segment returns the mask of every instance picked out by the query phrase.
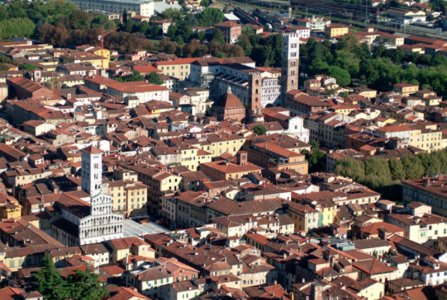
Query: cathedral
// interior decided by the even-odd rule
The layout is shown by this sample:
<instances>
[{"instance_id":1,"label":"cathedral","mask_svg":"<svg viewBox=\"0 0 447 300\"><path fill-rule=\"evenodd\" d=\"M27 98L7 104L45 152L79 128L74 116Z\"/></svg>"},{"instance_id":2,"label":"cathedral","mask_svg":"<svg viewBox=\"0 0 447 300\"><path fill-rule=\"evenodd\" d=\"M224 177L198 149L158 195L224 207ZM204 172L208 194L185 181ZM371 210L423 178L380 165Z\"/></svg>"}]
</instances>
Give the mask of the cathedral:
<instances>
[{"instance_id":1,"label":"cathedral","mask_svg":"<svg viewBox=\"0 0 447 300\"><path fill-rule=\"evenodd\" d=\"M112 213L112 197L102 192L102 151L92 146L82 150L82 193L62 193L55 205L55 209L58 213L54 221L52 222L51 231L52 236L68 246L91 244L123 237L123 215Z\"/></svg>"}]
</instances>

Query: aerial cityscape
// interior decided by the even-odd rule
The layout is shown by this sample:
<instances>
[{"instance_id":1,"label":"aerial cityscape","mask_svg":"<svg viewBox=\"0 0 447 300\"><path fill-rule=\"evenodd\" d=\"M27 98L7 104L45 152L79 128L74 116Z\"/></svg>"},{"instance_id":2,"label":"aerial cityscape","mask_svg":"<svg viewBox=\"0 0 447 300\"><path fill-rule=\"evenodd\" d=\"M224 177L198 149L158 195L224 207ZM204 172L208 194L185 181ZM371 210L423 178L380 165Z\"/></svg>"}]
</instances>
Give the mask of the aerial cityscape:
<instances>
[{"instance_id":1,"label":"aerial cityscape","mask_svg":"<svg viewBox=\"0 0 447 300\"><path fill-rule=\"evenodd\" d=\"M447 300L447 1L441 0L0 0L0 300L221 300Z\"/></svg>"}]
</instances>

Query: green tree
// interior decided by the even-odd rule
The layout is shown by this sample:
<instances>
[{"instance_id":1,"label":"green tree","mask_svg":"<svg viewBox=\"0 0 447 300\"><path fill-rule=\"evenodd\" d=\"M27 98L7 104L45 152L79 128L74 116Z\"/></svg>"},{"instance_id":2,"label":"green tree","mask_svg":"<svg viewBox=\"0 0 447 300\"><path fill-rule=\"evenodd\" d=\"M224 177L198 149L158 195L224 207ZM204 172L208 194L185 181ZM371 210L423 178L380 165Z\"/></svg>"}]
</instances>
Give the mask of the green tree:
<instances>
[{"instance_id":1,"label":"green tree","mask_svg":"<svg viewBox=\"0 0 447 300\"><path fill-rule=\"evenodd\" d=\"M0 71L7 71L9 69L8 66L2 63L0 63Z\"/></svg>"},{"instance_id":2,"label":"green tree","mask_svg":"<svg viewBox=\"0 0 447 300\"><path fill-rule=\"evenodd\" d=\"M43 268L38 272L33 275L33 280L36 284L40 293L48 300L60 300L65 299L69 297L69 292L66 283L57 271L55 266L50 255L46 254L43 260Z\"/></svg>"},{"instance_id":3,"label":"green tree","mask_svg":"<svg viewBox=\"0 0 447 300\"><path fill-rule=\"evenodd\" d=\"M108 294L107 290L103 286L99 280L99 275L98 275L88 270L86 271L76 271L76 274L68 276L67 284L69 288L71 298L79 300L100 300L106 298Z\"/></svg>"},{"instance_id":4,"label":"green tree","mask_svg":"<svg viewBox=\"0 0 447 300\"><path fill-rule=\"evenodd\" d=\"M28 63L26 63L21 65L20 64L19 69L24 70L32 71L37 69L39 68L35 65Z\"/></svg>"},{"instance_id":5,"label":"green tree","mask_svg":"<svg viewBox=\"0 0 447 300\"><path fill-rule=\"evenodd\" d=\"M260 136L258 135L265 135L267 131L267 129L262 125L260 124L253 127L253 131L256 135Z\"/></svg>"},{"instance_id":6,"label":"green tree","mask_svg":"<svg viewBox=\"0 0 447 300\"><path fill-rule=\"evenodd\" d=\"M353 179L356 181L361 182L364 180L365 174L364 162L361 160L356 159L349 157L341 160L337 162L336 169L336 173Z\"/></svg>"},{"instance_id":7,"label":"green tree","mask_svg":"<svg viewBox=\"0 0 447 300\"><path fill-rule=\"evenodd\" d=\"M210 0L201 0L200 4L202 7L206 7L210 6L211 2Z\"/></svg>"},{"instance_id":8,"label":"green tree","mask_svg":"<svg viewBox=\"0 0 447 300\"><path fill-rule=\"evenodd\" d=\"M200 13L199 18L199 25L207 27L208 26L213 26L218 23L222 22L224 18L224 15L221 9L207 7Z\"/></svg>"},{"instance_id":9,"label":"green tree","mask_svg":"<svg viewBox=\"0 0 447 300\"><path fill-rule=\"evenodd\" d=\"M245 56L246 55L250 55L253 48L252 44L248 35L243 33L240 36L237 44L243 48Z\"/></svg>"},{"instance_id":10,"label":"green tree","mask_svg":"<svg viewBox=\"0 0 447 300\"><path fill-rule=\"evenodd\" d=\"M404 168L407 178L408 179L412 179L419 178L423 177L425 172L424 167L419 157L412 155L407 155L402 158L402 164Z\"/></svg>"},{"instance_id":11,"label":"green tree","mask_svg":"<svg viewBox=\"0 0 447 300\"><path fill-rule=\"evenodd\" d=\"M122 82L127 82L142 81L144 80L144 76L142 76L138 71L134 71L130 74L125 76L113 78L116 80Z\"/></svg>"},{"instance_id":12,"label":"green tree","mask_svg":"<svg viewBox=\"0 0 447 300\"><path fill-rule=\"evenodd\" d=\"M146 80L149 82L153 84L159 85L163 84L163 80L160 78L159 74L155 72L152 72L146 76Z\"/></svg>"},{"instance_id":13,"label":"green tree","mask_svg":"<svg viewBox=\"0 0 447 300\"><path fill-rule=\"evenodd\" d=\"M392 180L396 180L400 181L406 178L406 174L403 166L401 160L394 158L393 158L388 161L389 167L391 174Z\"/></svg>"},{"instance_id":14,"label":"green tree","mask_svg":"<svg viewBox=\"0 0 447 300\"><path fill-rule=\"evenodd\" d=\"M28 18L11 18L13 19L0 20L0 39L8 39L16 37L30 37L34 33L35 27L33 21Z\"/></svg>"},{"instance_id":15,"label":"green tree","mask_svg":"<svg viewBox=\"0 0 447 300\"><path fill-rule=\"evenodd\" d=\"M329 69L329 75L333 77L337 80L337 82L339 85L344 87L349 85L351 82L351 77L348 71L337 66L330 66Z\"/></svg>"},{"instance_id":16,"label":"green tree","mask_svg":"<svg viewBox=\"0 0 447 300\"><path fill-rule=\"evenodd\" d=\"M225 43L224 36L223 32L219 29L215 29L212 37L212 41L216 41L218 43L223 44Z\"/></svg>"},{"instance_id":17,"label":"green tree","mask_svg":"<svg viewBox=\"0 0 447 300\"><path fill-rule=\"evenodd\" d=\"M303 153L306 157L306 158L309 163L309 171L312 172L321 171L323 170L325 154L320 150L320 146L318 142L310 142L311 146L311 151L303 151Z\"/></svg>"},{"instance_id":18,"label":"green tree","mask_svg":"<svg viewBox=\"0 0 447 300\"><path fill-rule=\"evenodd\" d=\"M433 154L424 153L419 156L425 171L423 175L429 176L433 176L437 175L441 173L441 162L439 158L435 155Z\"/></svg>"}]
</instances>

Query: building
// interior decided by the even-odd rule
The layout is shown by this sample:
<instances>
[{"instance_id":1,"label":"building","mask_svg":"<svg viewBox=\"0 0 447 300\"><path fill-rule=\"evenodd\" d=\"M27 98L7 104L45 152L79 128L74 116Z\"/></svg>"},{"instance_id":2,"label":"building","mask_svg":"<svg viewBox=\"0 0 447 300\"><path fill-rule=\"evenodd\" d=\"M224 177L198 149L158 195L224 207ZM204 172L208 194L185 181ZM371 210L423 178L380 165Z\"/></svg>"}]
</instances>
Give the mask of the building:
<instances>
[{"instance_id":1,"label":"building","mask_svg":"<svg viewBox=\"0 0 447 300\"><path fill-rule=\"evenodd\" d=\"M313 16L310 18L298 19L296 24L304 26L312 31L324 32L324 31L326 27L327 26L331 24L331 21L322 17L317 17Z\"/></svg>"},{"instance_id":2,"label":"building","mask_svg":"<svg viewBox=\"0 0 447 300\"><path fill-rule=\"evenodd\" d=\"M323 112L328 110L332 105L329 103L324 101L320 98L316 96L311 96L308 94L295 90L291 90L286 96L284 100L284 107L290 110L291 116L304 115L309 115L315 113Z\"/></svg>"},{"instance_id":3,"label":"building","mask_svg":"<svg viewBox=\"0 0 447 300\"><path fill-rule=\"evenodd\" d=\"M429 214L425 214L422 216L418 216L406 214L388 214L385 220L389 223L396 225L404 229L404 237L405 237L412 241L422 244L426 243L428 241L433 241L439 238L447 237L447 219L444 218L437 215Z\"/></svg>"},{"instance_id":4,"label":"building","mask_svg":"<svg viewBox=\"0 0 447 300\"><path fill-rule=\"evenodd\" d=\"M127 216L143 215L143 216L147 214L147 195L148 187L140 182L138 182L127 180L116 180L104 184L104 187L108 194L112 196L113 210L115 212L121 213Z\"/></svg>"},{"instance_id":5,"label":"building","mask_svg":"<svg viewBox=\"0 0 447 300\"><path fill-rule=\"evenodd\" d=\"M282 75L281 73L282 81L282 85L284 97L289 91L298 89L299 63L299 49L300 35L296 32L291 32L282 34L282 45L283 49L282 62Z\"/></svg>"},{"instance_id":6,"label":"building","mask_svg":"<svg viewBox=\"0 0 447 300\"><path fill-rule=\"evenodd\" d=\"M138 106L138 105L152 100L169 101L169 90L165 87L141 81L135 82L119 82L115 80L100 76L95 76L90 78L85 78L85 85L94 90L100 92L104 92L123 100L130 109Z\"/></svg>"},{"instance_id":7,"label":"building","mask_svg":"<svg viewBox=\"0 0 447 300\"><path fill-rule=\"evenodd\" d=\"M184 80L189 77L191 68L191 64L199 58L177 58L173 60L159 61L155 61L155 66L165 75L173 77L180 80Z\"/></svg>"},{"instance_id":8,"label":"building","mask_svg":"<svg viewBox=\"0 0 447 300\"><path fill-rule=\"evenodd\" d=\"M417 179L406 180L402 182L403 187L403 191L402 196L405 203L409 203L415 201L423 203L431 206L434 213L447 217L447 210L446 208L447 198L445 193L447 185L447 178L441 175L441 176L429 178Z\"/></svg>"},{"instance_id":9,"label":"building","mask_svg":"<svg viewBox=\"0 0 447 300\"><path fill-rule=\"evenodd\" d=\"M327 38L336 38L341 37L349 33L349 25L339 24L332 23L325 28L325 33Z\"/></svg>"},{"instance_id":10,"label":"building","mask_svg":"<svg viewBox=\"0 0 447 300\"><path fill-rule=\"evenodd\" d=\"M209 100L209 90L201 88L188 88L180 93L170 93L170 100L174 106L180 108L181 111L188 113L194 116L200 116L205 114L208 109L212 106L213 102Z\"/></svg>"},{"instance_id":11,"label":"building","mask_svg":"<svg viewBox=\"0 0 447 300\"><path fill-rule=\"evenodd\" d=\"M400 83L398 84L394 84L393 86L393 90L399 93L403 96L409 96L409 95L417 93L419 90L419 85L417 84Z\"/></svg>"},{"instance_id":12,"label":"building","mask_svg":"<svg viewBox=\"0 0 447 300\"><path fill-rule=\"evenodd\" d=\"M237 42L242 32L242 27L239 23L232 21L224 21L226 22L219 23L215 25L215 28L220 30L223 32L224 38L225 43L233 44Z\"/></svg>"},{"instance_id":13,"label":"building","mask_svg":"<svg viewBox=\"0 0 447 300\"><path fill-rule=\"evenodd\" d=\"M154 1L148 0L125 0L121 1L111 0L101 0L97 1L83 0L76 0L73 2L78 5L81 10L102 12L115 13L121 15L126 9L128 13L134 12L139 15L143 16L150 17L154 15Z\"/></svg>"},{"instance_id":14,"label":"building","mask_svg":"<svg viewBox=\"0 0 447 300\"><path fill-rule=\"evenodd\" d=\"M51 90L43 86L36 82L24 77L16 77L14 78L10 78L6 80L7 85L10 87L10 91L9 98L16 98L20 100L25 99L29 99L31 98L39 100L40 99L51 99L55 98L55 93Z\"/></svg>"},{"instance_id":15,"label":"building","mask_svg":"<svg viewBox=\"0 0 447 300\"><path fill-rule=\"evenodd\" d=\"M401 140L404 145L410 146L421 149L428 152L445 149L447 140L444 138L442 130L438 128L438 124L428 123L422 123L418 124L406 124L390 125L377 128L374 133L377 136L381 138L397 138Z\"/></svg>"},{"instance_id":16,"label":"building","mask_svg":"<svg viewBox=\"0 0 447 300\"><path fill-rule=\"evenodd\" d=\"M225 153L227 153L233 156L237 154L240 149L245 142L246 138L239 135L231 134L220 133L218 134L212 134L208 135L204 141L200 145L201 149L210 153L211 153L212 157L218 157Z\"/></svg>"},{"instance_id":17,"label":"building","mask_svg":"<svg viewBox=\"0 0 447 300\"><path fill-rule=\"evenodd\" d=\"M247 153L245 151L241 151L238 156L238 160L236 164L228 161L223 160L210 162L201 164L200 169L205 175L214 180L221 180L238 179L242 177L251 173L256 173L260 175L262 168L249 162L248 161Z\"/></svg>"},{"instance_id":18,"label":"building","mask_svg":"<svg viewBox=\"0 0 447 300\"><path fill-rule=\"evenodd\" d=\"M227 64L220 66L218 71L214 75L210 91L211 91L210 98L215 100L219 99L222 95L226 94L229 88L231 88L231 92L238 97L247 108L248 119L252 120L257 117L261 117L262 113L261 109L269 104L277 103L280 99L281 91L279 71L271 68L255 68L241 64Z\"/></svg>"},{"instance_id":19,"label":"building","mask_svg":"<svg viewBox=\"0 0 447 300\"><path fill-rule=\"evenodd\" d=\"M232 120L242 122L246 116L246 112L245 107L237 96L233 94L229 86L227 93L219 98L214 104L214 112L216 116L218 121L228 120Z\"/></svg>"},{"instance_id":20,"label":"building","mask_svg":"<svg viewBox=\"0 0 447 300\"><path fill-rule=\"evenodd\" d=\"M55 220L52 224L52 235L58 240L69 246L91 244L123 237L123 216L119 214L114 214L112 197L104 193L102 189L102 152L96 148L92 147L88 147L82 151L82 179L81 183L82 189L88 195L85 200L67 195L58 203L61 213L61 217Z\"/></svg>"},{"instance_id":21,"label":"building","mask_svg":"<svg viewBox=\"0 0 447 300\"><path fill-rule=\"evenodd\" d=\"M195 84L203 88L209 88L216 74L220 73L224 65L231 64L240 64L248 67L255 68L255 62L251 58L247 57L220 58L210 57L212 58L203 58L197 60L191 64L191 70L190 75L187 79ZM224 89L223 93L227 91Z\"/></svg>"},{"instance_id":22,"label":"building","mask_svg":"<svg viewBox=\"0 0 447 300\"><path fill-rule=\"evenodd\" d=\"M181 176L172 173L155 167L151 167L138 165L134 165L125 167L137 173L138 180L142 182L148 186L148 212L152 214L158 214L161 210L161 198L170 197L180 190L180 185L182 178Z\"/></svg>"},{"instance_id":23,"label":"building","mask_svg":"<svg viewBox=\"0 0 447 300\"><path fill-rule=\"evenodd\" d=\"M195 147L186 144L182 145L175 146L171 147L159 146L152 147L151 152L162 164L167 165L174 165L183 166L187 168L192 171L197 171L201 163L210 162L212 158L211 153Z\"/></svg>"},{"instance_id":24,"label":"building","mask_svg":"<svg viewBox=\"0 0 447 300\"><path fill-rule=\"evenodd\" d=\"M304 155L286 149L279 146L274 143L266 142L252 144L247 150L248 152L248 160L253 163L264 168L277 168L278 170L282 170L286 169L293 170L301 174L308 174L308 163L306 160Z\"/></svg>"}]
</instances>

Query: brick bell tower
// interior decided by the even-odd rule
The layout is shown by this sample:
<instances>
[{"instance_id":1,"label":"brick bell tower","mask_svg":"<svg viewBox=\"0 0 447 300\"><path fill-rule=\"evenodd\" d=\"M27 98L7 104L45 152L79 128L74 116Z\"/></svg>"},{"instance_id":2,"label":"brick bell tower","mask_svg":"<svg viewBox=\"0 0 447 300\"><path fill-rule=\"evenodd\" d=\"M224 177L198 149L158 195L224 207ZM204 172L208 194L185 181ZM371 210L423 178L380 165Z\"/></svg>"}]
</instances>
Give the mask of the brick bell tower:
<instances>
[{"instance_id":1,"label":"brick bell tower","mask_svg":"<svg viewBox=\"0 0 447 300\"><path fill-rule=\"evenodd\" d=\"M257 121L255 122L263 121L262 108L262 71L255 71L250 74L249 86L249 90L250 100L248 110L248 121Z\"/></svg>"}]
</instances>

